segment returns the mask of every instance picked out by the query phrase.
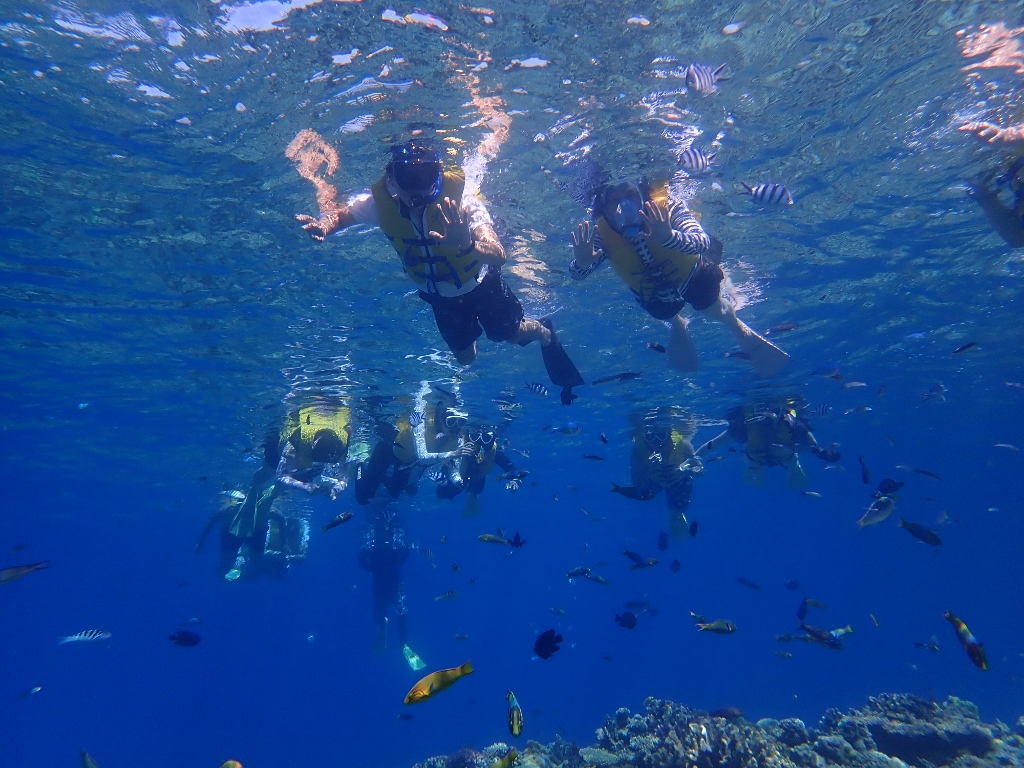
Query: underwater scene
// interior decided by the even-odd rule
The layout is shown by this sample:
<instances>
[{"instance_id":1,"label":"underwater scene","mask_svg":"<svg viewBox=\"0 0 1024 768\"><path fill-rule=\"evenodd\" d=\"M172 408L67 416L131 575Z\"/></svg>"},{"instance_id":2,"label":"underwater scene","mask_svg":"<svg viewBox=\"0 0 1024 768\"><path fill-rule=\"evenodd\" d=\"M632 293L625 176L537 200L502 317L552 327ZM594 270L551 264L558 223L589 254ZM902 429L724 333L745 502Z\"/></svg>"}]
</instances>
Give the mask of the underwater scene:
<instances>
[{"instance_id":1,"label":"underwater scene","mask_svg":"<svg viewBox=\"0 0 1024 768\"><path fill-rule=\"evenodd\" d=\"M7 0L0 4L0 410L5 496L0 507L0 767L197 768L608 768L1024 766L1024 329L1024 4L991 0L584 1L331 0Z\"/></svg>"}]
</instances>

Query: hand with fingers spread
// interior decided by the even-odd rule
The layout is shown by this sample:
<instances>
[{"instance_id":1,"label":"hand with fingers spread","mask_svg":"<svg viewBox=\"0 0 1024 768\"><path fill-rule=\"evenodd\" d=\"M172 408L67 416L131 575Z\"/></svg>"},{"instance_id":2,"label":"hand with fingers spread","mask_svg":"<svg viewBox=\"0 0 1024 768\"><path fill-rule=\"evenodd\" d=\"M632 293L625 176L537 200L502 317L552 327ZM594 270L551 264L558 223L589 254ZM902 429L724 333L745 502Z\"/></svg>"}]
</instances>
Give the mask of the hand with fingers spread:
<instances>
[{"instance_id":1,"label":"hand with fingers spread","mask_svg":"<svg viewBox=\"0 0 1024 768\"><path fill-rule=\"evenodd\" d=\"M584 223L579 224L576 232L570 233L575 259L580 266L588 266L593 262L596 257L594 242L597 231L596 226L587 221L582 222Z\"/></svg>"},{"instance_id":2,"label":"hand with fingers spread","mask_svg":"<svg viewBox=\"0 0 1024 768\"><path fill-rule=\"evenodd\" d=\"M439 204L440 213L445 224L445 230L444 234L434 231L429 232L430 237L445 245L453 248L460 252L465 251L473 245L473 239L468 226L468 222L463 220L459 202L446 197Z\"/></svg>"},{"instance_id":3,"label":"hand with fingers spread","mask_svg":"<svg viewBox=\"0 0 1024 768\"><path fill-rule=\"evenodd\" d=\"M667 209L653 201L647 201L640 215L648 227L643 234L646 239L656 244L662 244L671 240L672 234L671 221Z\"/></svg>"},{"instance_id":4,"label":"hand with fingers spread","mask_svg":"<svg viewBox=\"0 0 1024 768\"><path fill-rule=\"evenodd\" d=\"M978 139L993 145L1009 145L1024 142L1024 125L1014 126L1007 128L1002 128L997 125L986 122L967 122L960 126L959 130L973 134Z\"/></svg>"},{"instance_id":5,"label":"hand with fingers spread","mask_svg":"<svg viewBox=\"0 0 1024 768\"><path fill-rule=\"evenodd\" d=\"M305 214L296 215L296 220L302 224L302 229L310 233L311 237L316 241L323 242L325 238L338 230L341 219L341 211L334 210L325 212L318 218Z\"/></svg>"}]
</instances>

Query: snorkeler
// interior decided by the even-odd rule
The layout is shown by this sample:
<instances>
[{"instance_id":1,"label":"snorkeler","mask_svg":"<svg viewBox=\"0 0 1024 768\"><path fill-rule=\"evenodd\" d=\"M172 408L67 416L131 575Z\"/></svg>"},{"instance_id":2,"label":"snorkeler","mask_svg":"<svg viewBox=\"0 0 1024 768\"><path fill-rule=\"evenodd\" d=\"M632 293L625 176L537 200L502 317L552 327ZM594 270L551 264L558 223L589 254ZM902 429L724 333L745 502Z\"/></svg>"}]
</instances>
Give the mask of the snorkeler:
<instances>
[{"instance_id":1,"label":"snorkeler","mask_svg":"<svg viewBox=\"0 0 1024 768\"><path fill-rule=\"evenodd\" d=\"M677 370L684 372L698 370L698 357L687 328L689 322L679 314L687 303L707 317L722 322L730 331L758 374L764 377L777 375L790 356L760 336L737 318L731 300L720 292L725 275L718 262L721 254L721 244L710 239L684 201L670 199L668 183L651 184L642 178L639 184L629 182L602 186L596 193L592 211L594 221L584 221L571 236L574 254L569 273L576 279L585 279L607 260L630 289L639 303L652 317L670 323L669 363Z\"/></svg>"},{"instance_id":2,"label":"snorkeler","mask_svg":"<svg viewBox=\"0 0 1024 768\"><path fill-rule=\"evenodd\" d=\"M799 452L810 452L826 463L836 463L841 457L835 445L821 449L812 433L810 424L798 415L797 403L792 397L763 403L755 402L733 408L725 414L729 425L725 431L697 449L696 455L702 457L732 440L741 443L747 460L744 482L756 486L763 484L763 467L780 466L786 468L788 488L795 489L806 487L809 481L799 460Z\"/></svg>"},{"instance_id":3,"label":"snorkeler","mask_svg":"<svg viewBox=\"0 0 1024 768\"><path fill-rule=\"evenodd\" d=\"M673 539L684 540L690 537L690 526L686 513L690 503L694 478L703 476L703 465L696 455L691 442L695 429L694 419L676 408L658 408L632 417L633 430L631 458L631 479L633 487L656 494L664 489L669 512L669 529Z\"/></svg>"},{"instance_id":4,"label":"snorkeler","mask_svg":"<svg viewBox=\"0 0 1024 768\"><path fill-rule=\"evenodd\" d=\"M392 608L396 614L398 640L402 646L403 654L409 666L414 670L420 670L426 665L407 643L408 626L406 601L400 570L407 560L412 547L406 543L404 530L396 523L394 514L385 510L378 510L371 517L371 525L358 555L359 565L371 573L373 584L373 617L378 629L374 644L375 653L384 653L387 647L388 607Z\"/></svg>"},{"instance_id":5,"label":"snorkeler","mask_svg":"<svg viewBox=\"0 0 1024 768\"><path fill-rule=\"evenodd\" d=\"M467 420L467 413L458 407L458 397L439 389L437 402L429 403L428 398L433 390L428 382L421 382L410 414L397 420L396 426L385 425L381 433L381 438L366 461L359 464L355 471L354 492L359 505L369 504L382 483L394 499L402 494L415 495L420 477L428 466L440 464L440 472L449 484L461 487L461 479L457 470L457 461L475 451L463 438L462 430Z\"/></svg>"},{"instance_id":6,"label":"snorkeler","mask_svg":"<svg viewBox=\"0 0 1024 768\"><path fill-rule=\"evenodd\" d=\"M527 318L518 299L500 274L507 257L485 207L476 196L464 194L465 176L461 170L445 170L440 155L423 144L410 142L393 147L384 175L366 192L339 204L332 194L324 195L325 180L309 170L310 165L320 166L303 148L319 136L304 130L289 146L287 155L299 164L300 173L314 181L320 200L325 200L318 218L303 214L296 217L318 242L337 231L358 223L377 224L399 254L403 269L419 290L419 298L431 305L439 332L461 365L470 365L477 357L477 340L484 331L491 340L525 346L536 340L541 344L543 360L551 381L562 388L562 404L569 405L575 397L570 388L585 383L560 343L549 319ZM333 167L326 157L328 175Z\"/></svg>"},{"instance_id":7,"label":"snorkeler","mask_svg":"<svg viewBox=\"0 0 1024 768\"><path fill-rule=\"evenodd\" d=\"M996 231L1013 248L1024 247L1024 124L1003 128L984 122L967 122L959 130L969 132L988 144L1009 149L1014 154L1006 164L1004 172L995 178L995 189L988 185L995 173L988 173L968 184L968 195L979 203L988 221ZM1012 195L1012 205L1005 205L999 197L1000 189L1005 186Z\"/></svg>"},{"instance_id":8,"label":"snorkeler","mask_svg":"<svg viewBox=\"0 0 1024 768\"><path fill-rule=\"evenodd\" d=\"M304 561L308 555L309 519L305 513L283 512L275 504L285 487L300 488L310 494L323 493L334 501L348 485L344 470L351 430L351 411L347 406L323 402L302 408L288 416L286 423L278 435L270 434L263 444L264 463L254 474L248 492L232 491L224 507L211 517L201 533L195 552L201 553L209 535L218 523L222 524L220 546L219 571L228 581L235 581L245 573L264 572L274 575L283 575L291 564Z\"/></svg>"},{"instance_id":9,"label":"snorkeler","mask_svg":"<svg viewBox=\"0 0 1024 768\"><path fill-rule=\"evenodd\" d=\"M485 425L473 425L467 427L464 432L466 446L471 452L458 459L455 476L439 472L437 492L439 498L454 498L464 490L468 493L463 513L464 517L479 514L481 504L480 496L485 488L488 474L497 466L505 473L502 478L515 479L519 474L514 462L505 450L499 446L497 428Z\"/></svg>"}]
</instances>

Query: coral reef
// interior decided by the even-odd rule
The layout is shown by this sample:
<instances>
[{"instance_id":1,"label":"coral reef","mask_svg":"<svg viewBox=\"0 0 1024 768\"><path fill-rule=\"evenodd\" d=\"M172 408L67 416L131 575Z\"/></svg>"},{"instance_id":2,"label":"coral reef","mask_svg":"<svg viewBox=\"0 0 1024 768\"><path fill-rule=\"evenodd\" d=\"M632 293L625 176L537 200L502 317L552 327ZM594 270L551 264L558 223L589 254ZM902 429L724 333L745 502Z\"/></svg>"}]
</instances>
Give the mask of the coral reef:
<instances>
[{"instance_id":1,"label":"coral reef","mask_svg":"<svg viewBox=\"0 0 1024 768\"><path fill-rule=\"evenodd\" d=\"M838 765L856 768L979 768L993 766L1024 768L1024 715L1012 726L982 723L976 705L952 696L941 703L907 694L883 694L870 699L866 706L846 711L828 709L817 728L809 728L800 719L763 719L752 725L742 720L730 721L668 701L648 697L642 715L621 707L596 732L596 744L582 748L560 739L548 746L530 740L515 765L519 768L827 768ZM506 744L494 744L480 752L466 749L417 764L416 768L488 768L509 751Z\"/></svg>"}]
</instances>

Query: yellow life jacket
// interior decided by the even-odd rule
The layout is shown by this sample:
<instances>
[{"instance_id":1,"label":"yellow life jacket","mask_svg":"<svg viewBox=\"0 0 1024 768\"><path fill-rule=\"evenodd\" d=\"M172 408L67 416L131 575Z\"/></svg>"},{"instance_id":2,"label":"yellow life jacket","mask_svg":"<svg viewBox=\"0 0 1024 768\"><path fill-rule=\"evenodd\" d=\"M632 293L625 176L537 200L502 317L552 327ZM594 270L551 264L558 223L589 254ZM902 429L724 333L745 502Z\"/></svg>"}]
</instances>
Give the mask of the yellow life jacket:
<instances>
[{"instance_id":1,"label":"yellow life jacket","mask_svg":"<svg viewBox=\"0 0 1024 768\"><path fill-rule=\"evenodd\" d=\"M747 456L754 463L761 466L774 466L785 462L789 457L783 455L786 448L795 455L797 447L791 430L782 418L757 420L751 421L755 411L751 405L744 410L747 417L747 438L744 449ZM797 413L792 407L787 405L783 413L795 418ZM782 450L777 446L783 446Z\"/></svg>"},{"instance_id":2,"label":"yellow life jacket","mask_svg":"<svg viewBox=\"0 0 1024 768\"><path fill-rule=\"evenodd\" d=\"M442 245L425 235L421 238L417 233L410 219L402 216L400 203L388 192L386 178L381 178L371 189L380 219L380 228L395 248L402 261L403 269L417 285L424 287L431 283L451 283L458 289L470 281L475 281L483 264L471 251L463 253L449 246ZM441 189L437 201L446 197L461 202L465 185L465 176L460 170L443 173ZM445 232L445 225L438 202L428 205L426 217L427 231ZM431 279L431 264L434 268L434 277Z\"/></svg>"},{"instance_id":3,"label":"yellow life jacket","mask_svg":"<svg viewBox=\"0 0 1024 768\"><path fill-rule=\"evenodd\" d=\"M661 463L656 465L649 460L651 455L656 449L650 446L645 439L646 425L640 424L635 427L633 439L634 443L632 464L634 472L633 482L636 486L651 488L661 488L680 479L675 469L695 454L691 444L683 432L674 426L670 429L671 448L667 453L663 453Z\"/></svg>"},{"instance_id":4,"label":"yellow life jacket","mask_svg":"<svg viewBox=\"0 0 1024 768\"><path fill-rule=\"evenodd\" d=\"M680 287L686 283L698 261L699 256L664 247L649 240L647 245L654 259L654 264L648 267L630 241L615 231L603 215L599 215L596 223L608 260L623 281L643 301L649 300L659 289ZM668 186L666 182L653 187L650 192L649 199L668 209Z\"/></svg>"},{"instance_id":5,"label":"yellow life jacket","mask_svg":"<svg viewBox=\"0 0 1024 768\"><path fill-rule=\"evenodd\" d=\"M306 469L312 466L312 444L316 434L325 429L334 432L347 450L351 429L351 413L348 407L314 405L301 408L296 414L292 414L281 434L281 442L289 441L295 449L298 468Z\"/></svg>"},{"instance_id":6,"label":"yellow life jacket","mask_svg":"<svg viewBox=\"0 0 1024 768\"><path fill-rule=\"evenodd\" d=\"M431 453L445 452L454 450L458 445L459 429L449 430L443 423L439 429L436 425L435 407L428 407L424 425L426 450ZM417 459L414 430L409 421L408 416L402 416L396 422L397 435L394 442L393 451L396 458L401 465L413 464ZM443 434L441 440L437 439L437 434Z\"/></svg>"}]
</instances>

